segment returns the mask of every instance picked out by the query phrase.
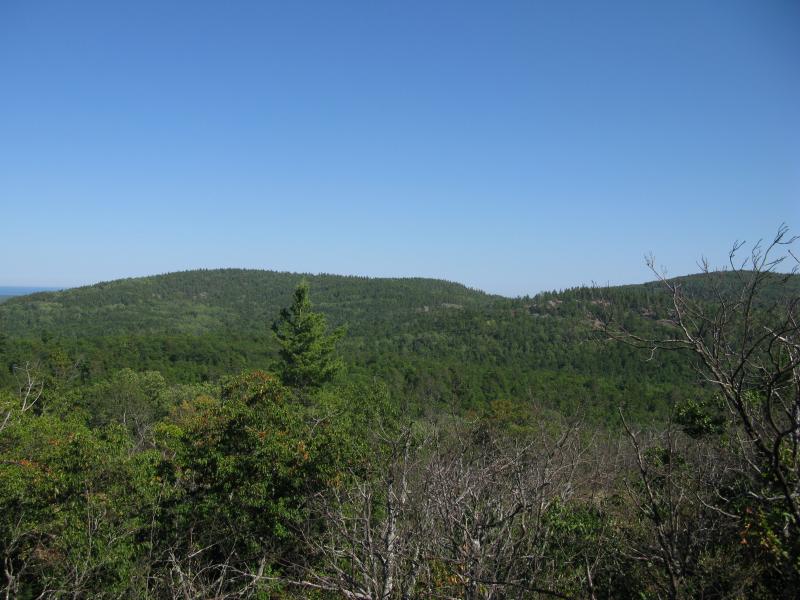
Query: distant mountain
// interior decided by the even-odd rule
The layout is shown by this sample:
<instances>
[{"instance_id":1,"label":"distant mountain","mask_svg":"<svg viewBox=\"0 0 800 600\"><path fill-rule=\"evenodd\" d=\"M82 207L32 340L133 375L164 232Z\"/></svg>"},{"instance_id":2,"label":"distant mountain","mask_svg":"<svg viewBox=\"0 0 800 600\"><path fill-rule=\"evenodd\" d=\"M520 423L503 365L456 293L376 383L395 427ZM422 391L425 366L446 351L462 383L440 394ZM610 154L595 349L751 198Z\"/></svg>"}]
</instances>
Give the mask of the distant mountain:
<instances>
[{"instance_id":1,"label":"distant mountain","mask_svg":"<svg viewBox=\"0 0 800 600\"><path fill-rule=\"evenodd\" d=\"M633 331L651 334L667 332L670 306L662 284L654 283L604 288L585 287L513 299L490 295L453 282L416 278L371 278L229 269L191 271L109 282L56 292L43 292L12 298L0 306L0 359L6 366L0 374L0 385L11 385L10 367L33 358L52 365L76 364L84 381L102 378L119 368L159 370L169 380L178 382L207 381L248 368L272 368L277 350L269 327L281 308L289 304L294 287L303 279L309 282L315 308L328 316L331 325L347 325L348 334L340 345L352 377L384 380L398 400L418 410L480 409L499 399L517 406L542 404L566 414L596 420L613 421L620 404L641 418L662 416L671 402L704 393L685 357L663 352L651 361L627 346L608 342L600 331L600 319L607 313ZM728 272L677 278L687 291L699 296L713 296L714 286L734 286L736 275ZM800 277L794 276L774 293L800 293Z\"/></svg>"}]
</instances>

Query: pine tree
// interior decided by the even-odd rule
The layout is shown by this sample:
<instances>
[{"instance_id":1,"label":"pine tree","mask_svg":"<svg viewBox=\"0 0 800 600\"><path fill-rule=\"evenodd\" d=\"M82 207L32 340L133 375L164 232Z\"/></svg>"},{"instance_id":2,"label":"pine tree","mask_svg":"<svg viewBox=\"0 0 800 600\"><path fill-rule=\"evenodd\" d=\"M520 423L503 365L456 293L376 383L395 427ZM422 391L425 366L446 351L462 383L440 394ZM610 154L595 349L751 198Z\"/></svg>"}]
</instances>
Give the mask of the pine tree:
<instances>
[{"instance_id":1,"label":"pine tree","mask_svg":"<svg viewBox=\"0 0 800 600\"><path fill-rule=\"evenodd\" d=\"M272 327L280 345L280 356L282 360L279 369L284 384L300 389L317 387L333 379L343 368L343 363L335 354L336 344L344 333L344 329L340 327L329 333L326 318L323 314L313 311L309 295L309 285L304 280L295 289L292 306L283 309Z\"/></svg>"}]
</instances>

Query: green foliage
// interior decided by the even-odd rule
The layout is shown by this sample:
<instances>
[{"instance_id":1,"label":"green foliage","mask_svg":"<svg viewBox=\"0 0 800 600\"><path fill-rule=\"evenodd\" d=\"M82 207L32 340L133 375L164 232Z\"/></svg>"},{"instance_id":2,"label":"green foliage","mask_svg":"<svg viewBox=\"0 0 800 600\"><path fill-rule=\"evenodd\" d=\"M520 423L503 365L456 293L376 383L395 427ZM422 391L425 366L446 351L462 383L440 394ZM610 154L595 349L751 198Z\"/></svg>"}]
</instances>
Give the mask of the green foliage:
<instances>
[{"instance_id":1,"label":"green foliage","mask_svg":"<svg viewBox=\"0 0 800 600\"><path fill-rule=\"evenodd\" d=\"M281 310L279 319L274 322L273 330L280 346L279 354L282 360L279 370L282 379L287 385L300 389L317 387L332 380L343 368L342 360L334 356L337 342L344 335L344 328L339 328L328 334L327 320L324 315L313 311L309 295L309 285L304 281L295 289L292 305Z\"/></svg>"},{"instance_id":2,"label":"green foliage","mask_svg":"<svg viewBox=\"0 0 800 600\"><path fill-rule=\"evenodd\" d=\"M0 436L0 543L7 571L6 579L18 597L54 596L57 590L68 590L82 597L118 597L141 583L139 567L143 538L157 489L151 453L131 453L132 445L123 429L114 427L92 430L79 420L68 420L46 415L37 416L29 413L16 413Z\"/></svg>"},{"instance_id":3,"label":"green foliage","mask_svg":"<svg viewBox=\"0 0 800 600\"><path fill-rule=\"evenodd\" d=\"M724 417L721 413L721 408L718 403L712 404L703 400L689 399L677 406L676 417L676 422L683 427L684 431L689 435L696 438L706 435L717 435L723 433L725 421Z\"/></svg>"},{"instance_id":4,"label":"green foliage","mask_svg":"<svg viewBox=\"0 0 800 600\"><path fill-rule=\"evenodd\" d=\"M96 383L81 390L81 405L90 413L92 424L99 425L116 422L129 427L134 431L139 431L166 415L168 407L166 397L167 385L161 373L151 371L137 373L130 369L123 369L113 374L110 379Z\"/></svg>"},{"instance_id":5,"label":"green foliage","mask_svg":"<svg viewBox=\"0 0 800 600\"><path fill-rule=\"evenodd\" d=\"M159 443L172 458L162 466L179 492L173 511L177 532L192 532L191 546L213 548L213 555L221 559L233 553L244 564L266 554L281 555L291 549L292 531L305 514L306 499L334 484L351 462L356 441L349 433L346 417L325 411L324 407L310 408L293 401L290 393L275 377L262 372L254 372L226 380L219 399L200 398L191 405L175 411L169 421L156 430Z\"/></svg>"},{"instance_id":6,"label":"green foliage","mask_svg":"<svg viewBox=\"0 0 800 600\"><path fill-rule=\"evenodd\" d=\"M388 403L384 390L354 384L327 389L301 403L272 375L257 371L226 379L218 390L181 386L166 390L158 376L122 371L104 386L91 386L86 395L89 405L110 407L127 393L126 407L135 406L149 398L163 405L165 397L175 401L167 416L156 421L149 437L120 423L119 412L86 422L79 411L61 415L48 410L22 410L19 398L0 391L0 534L0 556L10 573L6 579L13 597L59 597L60 590L88 597L169 597L175 569L192 569L198 560L204 565L225 564L244 573L268 557L271 571L298 551L295 529L308 517L310 499L348 480L365 475L371 450L363 434L377 417L386 414ZM202 586L186 593L204 595Z\"/></svg>"}]
</instances>

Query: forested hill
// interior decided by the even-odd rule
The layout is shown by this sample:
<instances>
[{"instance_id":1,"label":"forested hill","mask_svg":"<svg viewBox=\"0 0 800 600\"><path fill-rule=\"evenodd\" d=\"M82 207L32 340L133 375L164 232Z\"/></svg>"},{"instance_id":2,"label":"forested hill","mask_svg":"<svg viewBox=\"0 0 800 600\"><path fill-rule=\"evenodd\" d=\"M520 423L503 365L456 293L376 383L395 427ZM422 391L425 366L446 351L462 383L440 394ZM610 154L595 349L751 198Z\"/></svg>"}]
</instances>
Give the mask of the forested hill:
<instances>
[{"instance_id":1,"label":"forested hill","mask_svg":"<svg viewBox=\"0 0 800 600\"><path fill-rule=\"evenodd\" d=\"M334 325L345 323L357 327L364 323L402 318L418 311L483 307L500 298L447 281L418 278L372 278L349 276L300 274L259 270L220 269L187 271L147 277L124 279L56 292L39 293L8 300L0 315L0 328L9 335L28 336L49 332L59 335L89 336L127 333L164 332L198 334L214 332L234 332L253 333L267 326L287 302L295 286L304 279L311 284L315 307L326 314Z\"/></svg>"},{"instance_id":2,"label":"forested hill","mask_svg":"<svg viewBox=\"0 0 800 600\"><path fill-rule=\"evenodd\" d=\"M119 369L159 371L169 383L207 382L251 368L272 369L278 353L270 327L282 307L289 305L294 287L304 279L309 282L315 309L327 314L331 325L346 325L347 334L339 346L352 378L384 380L398 400L422 410L458 407L481 410L497 400L518 408L538 403L565 413L612 421L620 404L642 417L663 415L670 400L703 394L688 362L675 354L660 353L652 361L630 347L607 341L601 331L601 321L609 316L631 331L647 334L668 330L669 302L661 284L643 284L599 289L586 287L513 299L490 295L455 283L429 279L378 279L231 269L191 271L103 283L86 287L13 298L0 305L0 386L13 386L12 367L32 359L73 383L76 368L82 385L106 379ZM729 273L682 278L680 283L702 297L730 280ZM800 276L790 279L788 290L800 290Z\"/></svg>"}]
</instances>

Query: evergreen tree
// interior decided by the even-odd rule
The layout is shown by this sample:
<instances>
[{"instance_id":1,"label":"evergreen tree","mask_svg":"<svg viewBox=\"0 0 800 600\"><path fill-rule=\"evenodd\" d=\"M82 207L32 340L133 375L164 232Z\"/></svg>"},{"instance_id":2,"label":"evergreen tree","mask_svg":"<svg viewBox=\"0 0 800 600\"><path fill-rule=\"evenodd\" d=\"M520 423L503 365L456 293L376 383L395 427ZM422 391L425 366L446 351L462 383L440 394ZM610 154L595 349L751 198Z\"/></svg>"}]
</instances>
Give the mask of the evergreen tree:
<instances>
[{"instance_id":1,"label":"evergreen tree","mask_svg":"<svg viewBox=\"0 0 800 600\"><path fill-rule=\"evenodd\" d=\"M326 318L323 314L313 311L309 295L309 284L304 281L298 285L294 292L293 304L289 307L282 309L279 319L275 321L272 328L280 345L280 356L282 360L279 370L282 380L286 385L301 389L319 386L331 380L344 367L341 359L334 355L336 344L344 333L344 329L340 327L329 333Z\"/></svg>"}]
</instances>

